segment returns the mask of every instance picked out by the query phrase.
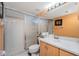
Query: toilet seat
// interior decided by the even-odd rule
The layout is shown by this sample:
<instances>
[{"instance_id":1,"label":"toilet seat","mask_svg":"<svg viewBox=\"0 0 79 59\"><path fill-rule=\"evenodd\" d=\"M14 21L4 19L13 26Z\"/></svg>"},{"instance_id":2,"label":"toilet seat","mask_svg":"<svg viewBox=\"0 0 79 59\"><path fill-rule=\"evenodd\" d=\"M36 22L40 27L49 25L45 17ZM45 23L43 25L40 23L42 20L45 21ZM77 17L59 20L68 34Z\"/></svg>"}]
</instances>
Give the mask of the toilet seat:
<instances>
[{"instance_id":1,"label":"toilet seat","mask_svg":"<svg viewBox=\"0 0 79 59\"><path fill-rule=\"evenodd\" d=\"M35 53L39 51L39 45L37 44L33 44L35 45L31 45L29 48L29 52L31 53Z\"/></svg>"}]
</instances>

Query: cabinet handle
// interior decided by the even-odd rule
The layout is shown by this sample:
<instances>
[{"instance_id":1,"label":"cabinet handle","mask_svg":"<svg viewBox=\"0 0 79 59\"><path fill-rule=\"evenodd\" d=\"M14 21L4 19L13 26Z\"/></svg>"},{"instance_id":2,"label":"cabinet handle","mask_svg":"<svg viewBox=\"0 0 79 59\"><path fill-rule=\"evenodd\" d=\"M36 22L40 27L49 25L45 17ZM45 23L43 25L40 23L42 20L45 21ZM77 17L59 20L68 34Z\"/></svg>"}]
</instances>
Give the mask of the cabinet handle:
<instances>
[{"instance_id":1,"label":"cabinet handle","mask_svg":"<svg viewBox=\"0 0 79 59\"><path fill-rule=\"evenodd\" d=\"M45 46L46 49L49 49L47 48L49 47Z\"/></svg>"}]
</instances>

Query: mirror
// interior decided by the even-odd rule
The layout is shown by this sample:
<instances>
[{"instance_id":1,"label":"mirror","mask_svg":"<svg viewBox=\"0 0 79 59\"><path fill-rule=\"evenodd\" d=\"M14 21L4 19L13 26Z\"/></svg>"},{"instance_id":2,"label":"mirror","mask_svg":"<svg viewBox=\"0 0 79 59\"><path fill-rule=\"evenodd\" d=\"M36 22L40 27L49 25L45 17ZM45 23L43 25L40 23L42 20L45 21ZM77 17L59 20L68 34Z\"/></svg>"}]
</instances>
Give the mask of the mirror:
<instances>
[{"instance_id":1,"label":"mirror","mask_svg":"<svg viewBox=\"0 0 79 59\"><path fill-rule=\"evenodd\" d=\"M0 2L0 18L3 18L3 14L4 6L3 2Z\"/></svg>"},{"instance_id":2,"label":"mirror","mask_svg":"<svg viewBox=\"0 0 79 59\"><path fill-rule=\"evenodd\" d=\"M53 19L49 19L49 21L48 30L49 34L53 34L53 27L54 29Z\"/></svg>"}]
</instances>

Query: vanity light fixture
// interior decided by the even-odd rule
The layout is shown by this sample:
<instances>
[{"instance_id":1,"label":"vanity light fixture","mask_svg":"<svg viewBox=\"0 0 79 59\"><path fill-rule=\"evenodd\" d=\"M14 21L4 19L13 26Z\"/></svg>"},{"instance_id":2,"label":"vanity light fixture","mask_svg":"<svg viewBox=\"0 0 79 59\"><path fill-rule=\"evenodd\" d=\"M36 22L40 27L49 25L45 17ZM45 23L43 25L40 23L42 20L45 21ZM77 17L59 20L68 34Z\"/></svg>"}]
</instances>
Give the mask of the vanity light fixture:
<instances>
[{"instance_id":1,"label":"vanity light fixture","mask_svg":"<svg viewBox=\"0 0 79 59\"><path fill-rule=\"evenodd\" d=\"M53 4L53 3L49 5L48 10L48 12L64 4L66 2L61 2L57 3Z\"/></svg>"}]
</instances>

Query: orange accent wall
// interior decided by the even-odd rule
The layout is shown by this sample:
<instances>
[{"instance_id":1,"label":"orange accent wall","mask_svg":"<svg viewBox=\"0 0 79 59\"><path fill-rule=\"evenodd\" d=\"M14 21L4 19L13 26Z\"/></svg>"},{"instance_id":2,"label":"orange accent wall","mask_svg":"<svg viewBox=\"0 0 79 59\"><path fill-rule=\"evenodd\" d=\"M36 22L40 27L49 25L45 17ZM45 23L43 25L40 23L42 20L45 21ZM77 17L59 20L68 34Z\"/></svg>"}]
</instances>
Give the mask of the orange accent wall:
<instances>
[{"instance_id":1,"label":"orange accent wall","mask_svg":"<svg viewBox=\"0 0 79 59\"><path fill-rule=\"evenodd\" d=\"M3 31L4 31L3 28L3 24L2 26L0 21L0 50L3 50L3 34L4 36Z\"/></svg>"},{"instance_id":2,"label":"orange accent wall","mask_svg":"<svg viewBox=\"0 0 79 59\"><path fill-rule=\"evenodd\" d=\"M61 27L57 26L54 26L54 30L53 28L55 34L57 35L64 36L75 37L79 38L79 17L78 13L75 13L71 14L64 16L58 18L62 18L63 22L62 20L62 26ZM57 19L57 18L56 17L56 19Z\"/></svg>"}]
</instances>

